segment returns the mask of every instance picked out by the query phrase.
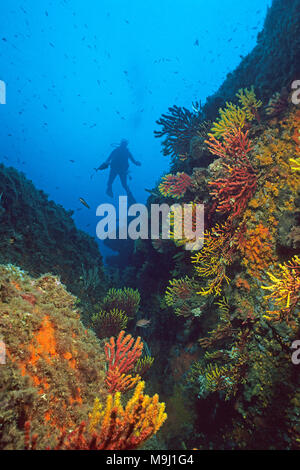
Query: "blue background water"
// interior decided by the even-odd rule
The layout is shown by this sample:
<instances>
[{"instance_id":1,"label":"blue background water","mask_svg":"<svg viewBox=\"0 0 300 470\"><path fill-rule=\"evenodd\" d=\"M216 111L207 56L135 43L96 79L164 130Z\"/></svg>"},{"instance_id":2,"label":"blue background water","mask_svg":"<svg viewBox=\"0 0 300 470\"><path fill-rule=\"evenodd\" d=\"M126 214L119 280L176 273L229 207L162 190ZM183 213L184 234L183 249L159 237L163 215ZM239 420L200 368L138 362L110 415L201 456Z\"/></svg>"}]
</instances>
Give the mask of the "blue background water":
<instances>
[{"instance_id":1,"label":"blue background water","mask_svg":"<svg viewBox=\"0 0 300 470\"><path fill-rule=\"evenodd\" d=\"M7 83L7 105L0 105L0 161L21 170L56 202L75 211L74 218L78 227L95 236L96 217L95 210L100 203L112 201L104 194L108 172L99 172L91 178L94 166L99 166L112 150L111 145L124 137L129 140L129 147L135 158L143 163L141 168L131 165L131 187L138 202L144 202L148 196L144 188L152 188L163 172L168 170L169 160L160 153L160 142L154 138L155 121L173 104L190 108L193 101L205 101L206 97L216 91L227 75L255 45L271 0L151 0L27 0L11 0L1 3L0 78ZM79 197L83 197L92 208L87 209L80 204ZM115 194L124 194L118 181L114 187Z\"/></svg>"}]
</instances>

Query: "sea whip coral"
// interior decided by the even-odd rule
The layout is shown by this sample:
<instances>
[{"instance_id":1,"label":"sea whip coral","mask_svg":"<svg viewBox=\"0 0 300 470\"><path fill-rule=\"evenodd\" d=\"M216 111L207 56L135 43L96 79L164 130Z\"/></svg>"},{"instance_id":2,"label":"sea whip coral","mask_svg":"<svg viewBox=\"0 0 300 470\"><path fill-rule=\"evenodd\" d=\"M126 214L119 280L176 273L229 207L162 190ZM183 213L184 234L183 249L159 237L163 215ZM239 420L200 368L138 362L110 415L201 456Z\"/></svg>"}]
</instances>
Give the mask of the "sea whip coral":
<instances>
[{"instance_id":1,"label":"sea whip coral","mask_svg":"<svg viewBox=\"0 0 300 470\"><path fill-rule=\"evenodd\" d=\"M166 290L165 297L166 305L170 306L174 305L178 299L186 300L188 298L192 295L195 289L195 283L193 279L190 279L187 275L183 278L177 279L173 279L169 281L169 285Z\"/></svg>"},{"instance_id":2,"label":"sea whip coral","mask_svg":"<svg viewBox=\"0 0 300 470\"><path fill-rule=\"evenodd\" d=\"M154 131L154 135L159 138L166 136L166 138L163 143L163 152L166 156L170 155L174 159L178 157L185 160L190 152L190 142L192 138L196 136L201 127L203 119L201 112L193 113L183 107L182 108L175 105L169 108L169 114L163 114L161 118L157 122L158 125L162 126L162 131Z\"/></svg>"},{"instance_id":3,"label":"sea whip coral","mask_svg":"<svg viewBox=\"0 0 300 470\"><path fill-rule=\"evenodd\" d=\"M265 270L274 262L275 258L274 250L272 240L272 234L267 227L260 223L256 227L248 230L239 240L238 247L243 256L242 264L246 267L249 274L256 279L260 279Z\"/></svg>"},{"instance_id":4,"label":"sea whip coral","mask_svg":"<svg viewBox=\"0 0 300 470\"><path fill-rule=\"evenodd\" d=\"M209 295L211 294L220 295L223 282L225 280L228 284L230 280L226 274L226 269L232 262L235 249L235 241L233 237L232 229L228 223L221 226L217 225L209 231L206 231L204 237L204 245L201 251L192 256L191 261L195 264L195 268L198 274L202 277L213 278L209 280L207 288L203 288L197 293L203 296Z\"/></svg>"},{"instance_id":5,"label":"sea whip coral","mask_svg":"<svg viewBox=\"0 0 300 470\"><path fill-rule=\"evenodd\" d=\"M269 272L267 273L272 283L270 286L262 286L262 289L272 292L264 298L274 302L274 305L280 310L268 311L268 315L267 318L280 320L281 319L289 320L289 317L295 307L299 301L300 289L300 257L295 255L288 263L280 264L276 274Z\"/></svg>"},{"instance_id":6,"label":"sea whip coral","mask_svg":"<svg viewBox=\"0 0 300 470\"><path fill-rule=\"evenodd\" d=\"M217 201L217 211L223 213L229 213L231 220L241 215L245 209L256 188L257 182L257 178L252 165L248 164L243 167L232 167L224 163L224 167L228 172L228 176L223 177L208 183L208 185L214 190L210 193Z\"/></svg>"},{"instance_id":7,"label":"sea whip coral","mask_svg":"<svg viewBox=\"0 0 300 470\"><path fill-rule=\"evenodd\" d=\"M115 308L107 312L101 311L93 315L91 319L91 325L96 334L98 338L105 338L117 335L120 331L125 329L127 325L128 319L127 315L121 310Z\"/></svg>"},{"instance_id":8,"label":"sea whip coral","mask_svg":"<svg viewBox=\"0 0 300 470\"><path fill-rule=\"evenodd\" d=\"M144 394L145 383L140 381L137 385L132 398L127 403L124 408L121 403L121 394L108 395L105 408L101 405L100 401L96 398L93 409L89 416L89 421L88 426L84 421L68 435L64 432L61 433L54 450L131 450L136 448L158 431L167 418L165 411L165 403L159 403L159 398L157 394L152 397ZM38 435L30 436L30 422L27 422L25 428L25 450L36 450Z\"/></svg>"},{"instance_id":9,"label":"sea whip coral","mask_svg":"<svg viewBox=\"0 0 300 470\"><path fill-rule=\"evenodd\" d=\"M166 197L171 197L175 199L179 199L183 197L188 189L191 185L192 181L191 177L187 174L183 172L177 172L177 175L168 174L162 178L162 182L159 186L159 190L162 195Z\"/></svg>"},{"instance_id":10,"label":"sea whip coral","mask_svg":"<svg viewBox=\"0 0 300 470\"><path fill-rule=\"evenodd\" d=\"M262 107L263 104L261 100L257 100L254 89L253 85L249 91L246 87L246 89L240 89L238 93L236 95L239 99L240 105L241 103L242 108L246 115L247 120L251 122L251 121L255 119L259 122L260 122L260 117L258 111L258 109Z\"/></svg>"},{"instance_id":11,"label":"sea whip coral","mask_svg":"<svg viewBox=\"0 0 300 470\"><path fill-rule=\"evenodd\" d=\"M123 311L128 317L134 316L137 312L139 307L140 301L140 295L137 289L127 288L126 287L122 289L117 289L113 288L109 289L105 297L101 303L102 310L107 312L111 310L116 309Z\"/></svg>"},{"instance_id":12,"label":"sea whip coral","mask_svg":"<svg viewBox=\"0 0 300 470\"><path fill-rule=\"evenodd\" d=\"M214 122L211 132L216 138L221 138L225 135L230 131L238 129L244 129L246 122L246 114L244 110L235 105L231 103L226 103L226 108L219 110L220 118L218 118L216 122Z\"/></svg>"},{"instance_id":13,"label":"sea whip coral","mask_svg":"<svg viewBox=\"0 0 300 470\"><path fill-rule=\"evenodd\" d=\"M252 144L248 137L248 131L242 132L241 127L235 128L235 121L234 120L231 127L228 121L226 130L224 131L222 140L216 138L213 134L209 134L209 140L206 141L211 152L212 153L222 158L221 164L226 175L207 184L214 190L210 193L217 200L217 211L223 213L230 213L230 219L240 216L245 209L249 200L256 189L257 179L255 171L246 155L252 150Z\"/></svg>"},{"instance_id":14,"label":"sea whip coral","mask_svg":"<svg viewBox=\"0 0 300 470\"><path fill-rule=\"evenodd\" d=\"M127 375L128 372L134 369L135 364L142 354L143 344L139 336L134 343L134 338L129 334L124 337L126 331L121 331L115 343L114 337L110 338L110 342L105 344L105 353L108 364L108 370L106 378L106 383L110 393L117 391L125 391L131 389L140 380L140 376Z\"/></svg>"},{"instance_id":15,"label":"sea whip coral","mask_svg":"<svg viewBox=\"0 0 300 470\"><path fill-rule=\"evenodd\" d=\"M211 153L225 159L235 160L239 160L247 155L252 149L252 144L248 137L249 131L243 132L240 127L237 129L229 129L223 136L223 140L221 141L217 139L213 134L208 134L209 138L205 142L208 146Z\"/></svg>"},{"instance_id":16,"label":"sea whip coral","mask_svg":"<svg viewBox=\"0 0 300 470\"><path fill-rule=\"evenodd\" d=\"M257 177L255 171L248 158L247 155L252 149L252 144L248 136L249 131L243 132L246 116L246 102L247 100L241 90L240 95L246 99L244 105L245 110L228 103L225 109L220 111L221 118L215 123L211 133L207 135L210 137L206 142L212 154L216 155L222 158L221 164L225 175L207 184L213 189L211 193L217 203L216 211L226 214L228 213L231 220L241 215L245 209L256 188L257 182Z\"/></svg>"},{"instance_id":17,"label":"sea whip coral","mask_svg":"<svg viewBox=\"0 0 300 470\"><path fill-rule=\"evenodd\" d=\"M284 111L287 109L289 103L288 99L289 95L286 88L282 88L281 92L276 92L270 99L265 109L267 115L271 117L274 117L279 115Z\"/></svg>"}]
</instances>

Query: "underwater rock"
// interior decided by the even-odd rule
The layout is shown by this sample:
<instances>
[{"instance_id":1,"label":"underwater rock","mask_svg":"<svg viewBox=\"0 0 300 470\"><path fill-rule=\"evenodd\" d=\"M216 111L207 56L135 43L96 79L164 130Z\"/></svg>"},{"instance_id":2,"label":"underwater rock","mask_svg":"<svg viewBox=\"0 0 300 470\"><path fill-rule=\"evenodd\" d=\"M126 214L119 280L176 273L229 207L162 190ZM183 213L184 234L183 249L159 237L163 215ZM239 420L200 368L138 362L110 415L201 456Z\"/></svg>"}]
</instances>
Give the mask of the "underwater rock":
<instances>
[{"instance_id":1,"label":"underwater rock","mask_svg":"<svg viewBox=\"0 0 300 470\"><path fill-rule=\"evenodd\" d=\"M24 449L24 437L25 423L30 420L32 433L38 435L40 447L53 444L62 431L68 432L78 426L92 408L95 397L103 398L106 394L104 387L105 372L104 367L105 359L101 345L92 332L84 327L75 308L76 298L69 293L56 277L47 274L34 280L22 270L11 265L0 265L0 342L5 345L5 360L0 363L0 449Z\"/></svg>"},{"instance_id":2,"label":"underwater rock","mask_svg":"<svg viewBox=\"0 0 300 470\"><path fill-rule=\"evenodd\" d=\"M49 200L45 193L36 189L32 182L21 173L12 167L8 168L0 164L0 192L2 196L0 202L0 237L1 243L0 262L16 264L34 276L49 272L58 275L71 292L81 298L99 298L104 289L104 279L102 258L96 242L87 234L77 229L69 211Z\"/></svg>"},{"instance_id":3,"label":"underwater rock","mask_svg":"<svg viewBox=\"0 0 300 470\"><path fill-rule=\"evenodd\" d=\"M267 102L274 93L279 92L285 86L289 91L292 80L299 79L300 75L300 0L274 0L268 11L263 30L258 34L257 45L249 55L243 59L235 71L229 73L225 81L216 93L208 98L204 107L204 111L207 118L212 119L216 117L219 108L224 106L225 102L231 100L239 88L253 85L260 98Z\"/></svg>"}]
</instances>

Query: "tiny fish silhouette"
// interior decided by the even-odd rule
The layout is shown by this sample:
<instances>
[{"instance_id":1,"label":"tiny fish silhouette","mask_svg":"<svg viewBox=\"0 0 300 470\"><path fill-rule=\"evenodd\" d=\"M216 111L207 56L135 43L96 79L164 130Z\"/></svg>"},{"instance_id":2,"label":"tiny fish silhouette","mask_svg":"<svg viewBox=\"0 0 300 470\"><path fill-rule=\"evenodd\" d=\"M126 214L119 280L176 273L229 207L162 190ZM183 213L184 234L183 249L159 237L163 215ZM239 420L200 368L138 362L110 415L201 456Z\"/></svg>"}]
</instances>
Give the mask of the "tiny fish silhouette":
<instances>
[{"instance_id":1,"label":"tiny fish silhouette","mask_svg":"<svg viewBox=\"0 0 300 470\"><path fill-rule=\"evenodd\" d=\"M89 209L90 209L90 207L87 203L83 198L79 198L79 200L83 205Z\"/></svg>"}]
</instances>

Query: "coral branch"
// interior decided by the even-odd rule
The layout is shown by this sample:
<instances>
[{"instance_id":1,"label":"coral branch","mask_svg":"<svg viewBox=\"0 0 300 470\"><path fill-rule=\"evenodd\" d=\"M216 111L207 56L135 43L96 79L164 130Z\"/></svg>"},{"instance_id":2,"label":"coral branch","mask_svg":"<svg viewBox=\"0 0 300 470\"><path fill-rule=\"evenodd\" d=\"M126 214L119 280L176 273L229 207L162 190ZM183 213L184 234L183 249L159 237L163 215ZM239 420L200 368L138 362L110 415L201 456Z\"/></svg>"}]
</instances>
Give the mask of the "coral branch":
<instances>
[{"instance_id":1,"label":"coral branch","mask_svg":"<svg viewBox=\"0 0 300 470\"><path fill-rule=\"evenodd\" d=\"M223 137L223 141L218 140L213 134L209 134L209 139L205 141L209 148L212 154L216 155L222 158L229 159L232 161L236 160L240 160L248 154L252 149L252 145L248 137L249 131L244 132L239 128L237 129L230 129L225 133Z\"/></svg>"},{"instance_id":2,"label":"coral branch","mask_svg":"<svg viewBox=\"0 0 300 470\"><path fill-rule=\"evenodd\" d=\"M192 138L196 136L202 125L203 118L201 110L196 113L192 113L184 107L182 108L175 105L169 108L169 114L164 114L157 122L158 125L162 126L162 131L154 131L154 135L159 138L165 136L167 137L163 143L163 152L166 156L171 155L172 158L180 157L181 158L187 158L190 152L190 142Z\"/></svg>"},{"instance_id":3,"label":"coral branch","mask_svg":"<svg viewBox=\"0 0 300 470\"><path fill-rule=\"evenodd\" d=\"M231 103L226 103L226 108L219 110L220 117L213 125L211 132L216 138L221 138L229 132L233 130L242 129L245 127L246 121L246 114L244 110L235 105Z\"/></svg>"},{"instance_id":4,"label":"coral branch","mask_svg":"<svg viewBox=\"0 0 300 470\"><path fill-rule=\"evenodd\" d=\"M89 423L82 422L75 430L68 435L64 432L62 432L53 450L130 450L135 449L157 432L167 418L165 411L165 403L159 403L159 398L157 394L152 397L144 394L145 382L139 382L135 390L133 397L129 400L124 408L121 404L121 393L107 396L106 406L104 408L98 399L95 400L93 409L89 416ZM26 449L36 449L36 436L30 437L30 422L26 426Z\"/></svg>"},{"instance_id":5,"label":"coral branch","mask_svg":"<svg viewBox=\"0 0 300 470\"><path fill-rule=\"evenodd\" d=\"M107 312L101 311L98 313L93 315L91 319L91 325L96 334L98 338L107 338L111 336L117 335L120 331L125 329L127 325L128 319L127 315L123 311L114 308L114 309Z\"/></svg>"},{"instance_id":6,"label":"coral branch","mask_svg":"<svg viewBox=\"0 0 300 470\"><path fill-rule=\"evenodd\" d=\"M223 213L230 213L230 220L240 216L245 209L256 188L257 182L257 177L251 165L246 165L243 167L235 167L233 168L226 164L224 166L228 171L229 176L218 179L207 184L214 190L210 193L218 202L217 211Z\"/></svg>"},{"instance_id":7,"label":"coral branch","mask_svg":"<svg viewBox=\"0 0 300 470\"><path fill-rule=\"evenodd\" d=\"M299 301L300 289L300 256L296 256L288 262L283 264L280 264L276 274L269 272L267 273L273 285L268 286L262 286L263 289L271 292L269 295L265 296L266 300L270 300L274 302L275 307L280 310L268 311L267 319L275 319L279 320L284 319L288 321L291 314Z\"/></svg>"},{"instance_id":8,"label":"coral branch","mask_svg":"<svg viewBox=\"0 0 300 470\"><path fill-rule=\"evenodd\" d=\"M192 256L191 260L195 265L196 272L202 277L211 278L206 289L205 288L201 289L198 293L203 296L213 294L220 295L223 282L225 280L228 284L230 280L226 274L226 269L233 261L233 255L235 248L235 242L233 237L232 230L228 223L221 226L217 225L211 230L205 233L204 242L204 246L201 251Z\"/></svg>"},{"instance_id":9,"label":"coral branch","mask_svg":"<svg viewBox=\"0 0 300 470\"><path fill-rule=\"evenodd\" d=\"M105 344L105 352L108 365L108 369L106 381L110 393L117 391L123 391L128 390L136 384L140 376L134 377L126 374L132 370L142 353L143 345L139 336L135 342L133 337L129 334L124 337L126 331L121 331L116 342L113 336L110 340L110 342Z\"/></svg>"},{"instance_id":10,"label":"coral branch","mask_svg":"<svg viewBox=\"0 0 300 470\"><path fill-rule=\"evenodd\" d=\"M246 87L246 89L240 89L238 93L236 95L239 99L239 101L242 106L242 108L246 115L246 117L250 122L254 120L255 118L259 123L260 121L260 117L258 112L259 108L261 108L263 104L261 100L257 100L254 89L253 85L249 91Z\"/></svg>"},{"instance_id":11,"label":"coral branch","mask_svg":"<svg viewBox=\"0 0 300 470\"><path fill-rule=\"evenodd\" d=\"M101 304L101 309L107 312L116 309L123 311L128 317L134 316L137 312L139 307L140 301L140 295L137 289L127 288L119 289L111 288L107 293Z\"/></svg>"},{"instance_id":12,"label":"coral branch","mask_svg":"<svg viewBox=\"0 0 300 470\"><path fill-rule=\"evenodd\" d=\"M187 190L191 185L192 181L191 177L187 174L183 172L179 172L175 175L169 174L162 178L162 182L159 186L159 190L162 195L166 197L171 197L177 199L182 198L185 194Z\"/></svg>"}]
</instances>

